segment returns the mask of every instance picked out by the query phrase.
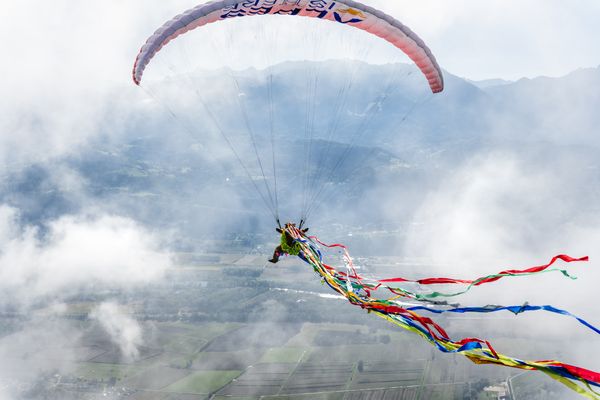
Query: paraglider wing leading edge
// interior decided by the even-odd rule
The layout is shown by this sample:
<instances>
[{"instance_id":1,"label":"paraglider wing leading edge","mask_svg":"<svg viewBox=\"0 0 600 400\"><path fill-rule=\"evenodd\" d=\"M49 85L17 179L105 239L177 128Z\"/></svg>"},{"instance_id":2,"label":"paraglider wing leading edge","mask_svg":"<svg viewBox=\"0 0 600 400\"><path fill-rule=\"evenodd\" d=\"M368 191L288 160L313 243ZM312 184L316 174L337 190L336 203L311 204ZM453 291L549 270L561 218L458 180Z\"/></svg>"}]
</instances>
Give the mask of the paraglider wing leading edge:
<instances>
[{"instance_id":1,"label":"paraglider wing leading edge","mask_svg":"<svg viewBox=\"0 0 600 400\"><path fill-rule=\"evenodd\" d=\"M433 93L441 92L444 87L442 71L431 51L417 35L396 19L376 9L351 0L218 0L199 5L173 18L157 30L142 47L136 59L133 70L133 80L138 86L141 82L144 72L154 56L168 43L179 36L194 29L212 23L238 17L262 15L280 15L301 16L321 19L344 24L360 29L382 38L401 50L417 65L427 80Z\"/></svg>"}]
</instances>

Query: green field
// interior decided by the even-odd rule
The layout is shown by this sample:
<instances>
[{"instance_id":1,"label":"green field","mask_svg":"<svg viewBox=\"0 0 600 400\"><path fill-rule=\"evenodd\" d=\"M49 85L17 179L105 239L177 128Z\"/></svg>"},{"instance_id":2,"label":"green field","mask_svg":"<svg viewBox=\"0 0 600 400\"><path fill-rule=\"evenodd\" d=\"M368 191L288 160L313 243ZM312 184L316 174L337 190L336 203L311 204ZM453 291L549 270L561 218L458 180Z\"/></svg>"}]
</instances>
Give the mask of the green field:
<instances>
[{"instance_id":1,"label":"green field","mask_svg":"<svg viewBox=\"0 0 600 400\"><path fill-rule=\"evenodd\" d=\"M206 394L215 391L240 375L241 371L198 371L200 372L195 372L176 382L168 386L163 391L181 393Z\"/></svg>"},{"instance_id":2,"label":"green field","mask_svg":"<svg viewBox=\"0 0 600 400\"><path fill-rule=\"evenodd\" d=\"M132 376L142 371L140 367L136 366L117 364L91 363L80 363L76 371L76 375L84 379L107 380L111 378L115 378L119 380Z\"/></svg>"},{"instance_id":3,"label":"green field","mask_svg":"<svg viewBox=\"0 0 600 400\"><path fill-rule=\"evenodd\" d=\"M282 347L280 348L272 348L268 350L260 360L261 363L297 363L306 352L306 348L286 347Z\"/></svg>"},{"instance_id":4,"label":"green field","mask_svg":"<svg viewBox=\"0 0 600 400\"><path fill-rule=\"evenodd\" d=\"M272 331L249 324L215 322L198 324L167 322L154 325L154 336L144 351L148 356L129 364L90 362L80 362L74 375L83 381L102 382L107 387L116 382L115 388L124 387L138 391L132 398L170 400L205 399L215 393L214 400L309 400L358 400L364 398L375 400L407 398L441 400L461 399L470 392L471 363L460 357L433 357L437 354L412 334L363 325L319 323L304 323L300 329L290 329L289 325L274 326ZM114 351L104 346L102 341L95 339L82 348L91 349L89 354ZM530 392L537 387L523 376L513 382L522 391ZM271 347L263 347L264 338L289 333L289 339L275 340ZM477 373L486 370L474 369Z\"/></svg>"}]
</instances>

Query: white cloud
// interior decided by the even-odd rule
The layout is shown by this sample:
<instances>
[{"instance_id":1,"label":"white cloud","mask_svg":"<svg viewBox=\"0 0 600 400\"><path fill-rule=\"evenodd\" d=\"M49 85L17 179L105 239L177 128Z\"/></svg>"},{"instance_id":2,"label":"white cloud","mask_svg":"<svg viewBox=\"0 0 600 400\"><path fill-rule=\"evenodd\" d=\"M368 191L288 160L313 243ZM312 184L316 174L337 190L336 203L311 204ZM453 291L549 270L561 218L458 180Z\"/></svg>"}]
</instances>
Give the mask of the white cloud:
<instances>
[{"instance_id":1,"label":"white cloud","mask_svg":"<svg viewBox=\"0 0 600 400\"><path fill-rule=\"evenodd\" d=\"M50 222L44 228L20 224L18 210L1 204L0 211L0 306L16 307L26 319L12 327L15 331L0 339L0 398L19 398L19 391L48 373L69 374L77 369L76 361L89 357L79 344L85 341L86 330L62 317L70 308L63 303L71 295L84 291L88 294L100 293L103 289L126 290L161 280L171 264L171 256L161 249L161 238L129 219L115 216L66 216ZM97 322L114 344L118 346L125 361L135 359L144 340L142 327L119 306L111 302L105 302L95 307L90 314L90 320ZM43 310L37 307L43 303Z\"/></svg>"},{"instance_id":2,"label":"white cloud","mask_svg":"<svg viewBox=\"0 0 600 400\"><path fill-rule=\"evenodd\" d=\"M59 298L83 288L101 285L123 288L152 282L160 278L170 263L170 256L160 249L159 238L129 219L112 216L86 217L64 217L52 222L48 226L48 232L41 238L38 228L30 226L20 228L16 220L17 212L3 205L0 209L0 236L3 240L0 255L0 287L4 293L13 295L4 299L17 303L26 304L44 297Z\"/></svg>"},{"instance_id":3,"label":"white cloud","mask_svg":"<svg viewBox=\"0 0 600 400\"><path fill-rule=\"evenodd\" d=\"M75 151L91 137L100 134L108 135L121 121L105 120L110 114L113 119L118 113L109 114L108 111L124 107L130 94L115 90L129 87L131 83L130 72L134 57L144 39L152 30L151 26L158 23L152 11L161 10L160 18L173 12L178 2L166 6L161 3L148 7L146 2L94 1L82 3L60 0L51 3L32 0L4 4L0 24L0 35L3 39L5 56L0 67L0 84L3 94L0 100L0 109L3 116L0 120L0 164L41 161ZM141 99L145 98L142 92L134 91ZM116 99L113 93L121 93Z\"/></svg>"},{"instance_id":4,"label":"white cloud","mask_svg":"<svg viewBox=\"0 0 600 400\"><path fill-rule=\"evenodd\" d=\"M101 326L109 336L114 344L119 346L120 351L125 360L131 361L136 359L139 354L138 348L143 342L142 329L138 322L127 315L124 309L115 303L109 302L105 302L97 306L90 315L90 318L99 322Z\"/></svg>"},{"instance_id":5,"label":"white cloud","mask_svg":"<svg viewBox=\"0 0 600 400\"><path fill-rule=\"evenodd\" d=\"M508 259L521 257L529 252L528 243L525 237L530 231L527 226L536 207L537 200L525 194L540 193L541 187L548 183L544 176L523 176L523 171L514 156L503 154L494 154L476 157L469 161L445 181L440 189L430 194L414 219L418 222L425 222L428 229L418 232L406 246L412 251L430 253L436 263L442 263L446 260L460 260L466 263L487 259L503 254L508 255Z\"/></svg>"},{"instance_id":6,"label":"white cloud","mask_svg":"<svg viewBox=\"0 0 600 400\"><path fill-rule=\"evenodd\" d=\"M63 373L72 369L73 365L73 360L77 359L76 350L72 347L81 339L82 333L67 322L58 318L34 318L22 324L22 329L14 333L7 334L0 339L0 400L23 398L23 390L41 374L46 374L50 372Z\"/></svg>"},{"instance_id":7,"label":"white cloud","mask_svg":"<svg viewBox=\"0 0 600 400\"><path fill-rule=\"evenodd\" d=\"M464 297L459 301L469 304L498 302L502 303L531 301L535 303L554 304L590 318L594 315L593 299L596 294L594 287L600 276L598 246L593 244L600 238L597 217L590 213L590 208L576 200L584 195L585 187L575 187L569 171L563 175L559 171L563 166L536 165L514 153L497 151L473 157L448 175L438 190L430 193L414 217L415 224L405 244L405 254L430 257L438 267L428 274L468 279L495 273L508 268L520 269L544 264L557 254L568 254L574 257L590 256L590 263L573 263L566 268L580 279L572 281L557 273L525 278L507 278L500 282L473 290L473 297ZM555 293L561 293L560 302L556 302Z\"/></svg>"}]
</instances>

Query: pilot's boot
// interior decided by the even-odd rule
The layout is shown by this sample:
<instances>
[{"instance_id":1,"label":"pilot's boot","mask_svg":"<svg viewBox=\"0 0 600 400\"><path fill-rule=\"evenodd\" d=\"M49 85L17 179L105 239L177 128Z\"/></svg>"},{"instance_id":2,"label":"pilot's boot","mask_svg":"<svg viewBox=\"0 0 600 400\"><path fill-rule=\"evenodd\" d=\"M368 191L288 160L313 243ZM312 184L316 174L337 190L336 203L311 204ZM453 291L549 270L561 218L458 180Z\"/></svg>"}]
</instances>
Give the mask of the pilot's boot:
<instances>
[{"instance_id":1,"label":"pilot's boot","mask_svg":"<svg viewBox=\"0 0 600 400\"><path fill-rule=\"evenodd\" d=\"M280 248L276 249L273 255L272 259L268 260L270 262L274 264L278 262L279 261L280 253L279 249Z\"/></svg>"}]
</instances>

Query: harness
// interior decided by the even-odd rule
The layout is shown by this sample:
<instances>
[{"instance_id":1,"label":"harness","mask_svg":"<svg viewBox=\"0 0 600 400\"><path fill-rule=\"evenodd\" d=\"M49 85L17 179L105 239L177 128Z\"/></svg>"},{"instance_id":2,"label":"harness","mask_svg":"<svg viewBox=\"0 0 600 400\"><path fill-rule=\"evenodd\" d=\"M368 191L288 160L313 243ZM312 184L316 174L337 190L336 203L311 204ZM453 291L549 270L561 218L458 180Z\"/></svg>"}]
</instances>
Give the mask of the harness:
<instances>
[{"instance_id":1,"label":"harness","mask_svg":"<svg viewBox=\"0 0 600 400\"><path fill-rule=\"evenodd\" d=\"M292 256L298 256L302 250L301 244L295 239L293 237L290 233L285 230L283 230L281 234L280 244L282 251Z\"/></svg>"}]
</instances>

